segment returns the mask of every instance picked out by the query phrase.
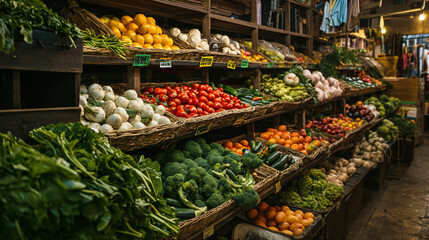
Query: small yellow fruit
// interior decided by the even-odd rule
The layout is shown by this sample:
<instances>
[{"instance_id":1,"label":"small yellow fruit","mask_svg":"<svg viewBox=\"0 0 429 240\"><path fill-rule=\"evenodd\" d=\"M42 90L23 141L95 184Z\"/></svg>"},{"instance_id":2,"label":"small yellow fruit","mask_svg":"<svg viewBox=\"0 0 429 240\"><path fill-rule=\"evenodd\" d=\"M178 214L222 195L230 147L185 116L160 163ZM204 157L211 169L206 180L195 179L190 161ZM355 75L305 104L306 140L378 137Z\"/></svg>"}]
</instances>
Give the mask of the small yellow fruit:
<instances>
[{"instance_id":1,"label":"small yellow fruit","mask_svg":"<svg viewBox=\"0 0 429 240\"><path fill-rule=\"evenodd\" d=\"M135 32L138 30L139 26L135 23L131 22L133 23L128 23L126 26L127 29L130 30L131 30Z\"/></svg>"},{"instance_id":2,"label":"small yellow fruit","mask_svg":"<svg viewBox=\"0 0 429 240\"><path fill-rule=\"evenodd\" d=\"M119 22L115 24L117 25L116 26L121 32L122 33L126 32L127 29L125 27L123 23Z\"/></svg>"},{"instance_id":3,"label":"small yellow fruit","mask_svg":"<svg viewBox=\"0 0 429 240\"><path fill-rule=\"evenodd\" d=\"M171 46L169 47L173 46L173 39L169 38L164 39L162 41L162 45L165 46Z\"/></svg>"},{"instance_id":4,"label":"small yellow fruit","mask_svg":"<svg viewBox=\"0 0 429 240\"><path fill-rule=\"evenodd\" d=\"M173 46L172 45L171 50L179 50L181 49L177 46Z\"/></svg>"},{"instance_id":5,"label":"small yellow fruit","mask_svg":"<svg viewBox=\"0 0 429 240\"><path fill-rule=\"evenodd\" d=\"M158 49L163 49L163 46L160 44L153 44L153 48Z\"/></svg>"},{"instance_id":6,"label":"small yellow fruit","mask_svg":"<svg viewBox=\"0 0 429 240\"><path fill-rule=\"evenodd\" d=\"M162 41L163 40L169 37L168 36L167 34L166 34L161 34Z\"/></svg>"},{"instance_id":7,"label":"small yellow fruit","mask_svg":"<svg viewBox=\"0 0 429 240\"><path fill-rule=\"evenodd\" d=\"M144 40L145 40L143 36L138 34L135 34L137 35L133 38L135 39L132 39L133 41L138 43L143 46L145 42Z\"/></svg>"},{"instance_id":8,"label":"small yellow fruit","mask_svg":"<svg viewBox=\"0 0 429 240\"><path fill-rule=\"evenodd\" d=\"M155 26L156 23L155 19L152 17L147 17L147 23L152 24L154 24Z\"/></svg>"},{"instance_id":9,"label":"small yellow fruit","mask_svg":"<svg viewBox=\"0 0 429 240\"><path fill-rule=\"evenodd\" d=\"M118 38L121 37L122 34L121 34L120 30L116 27L111 27L111 29Z\"/></svg>"},{"instance_id":10,"label":"small yellow fruit","mask_svg":"<svg viewBox=\"0 0 429 240\"><path fill-rule=\"evenodd\" d=\"M125 15L126 16L122 16L121 21L124 25L126 25L132 22L133 20L133 18L129 16Z\"/></svg>"},{"instance_id":11,"label":"small yellow fruit","mask_svg":"<svg viewBox=\"0 0 429 240\"><path fill-rule=\"evenodd\" d=\"M124 34L124 35L129 37L131 39L135 39L133 38L137 35L136 34L135 32L131 30L127 30Z\"/></svg>"},{"instance_id":12,"label":"small yellow fruit","mask_svg":"<svg viewBox=\"0 0 429 240\"><path fill-rule=\"evenodd\" d=\"M131 39L132 38L130 38L127 36L121 36L120 39L120 41L124 42L126 44L131 45L133 43Z\"/></svg>"},{"instance_id":13,"label":"small yellow fruit","mask_svg":"<svg viewBox=\"0 0 429 240\"><path fill-rule=\"evenodd\" d=\"M162 30L161 27L155 25L156 29L156 34L162 34Z\"/></svg>"},{"instance_id":14,"label":"small yellow fruit","mask_svg":"<svg viewBox=\"0 0 429 240\"><path fill-rule=\"evenodd\" d=\"M104 16L100 18L103 19L104 19L105 23L108 24L110 20L110 18L105 16Z\"/></svg>"},{"instance_id":15,"label":"small yellow fruit","mask_svg":"<svg viewBox=\"0 0 429 240\"><path fill-rule=\"evenodd\" d=\"M120 19L118 17L114 17L110 20L113 20L119 22L120 22Z\"/></svg>"},{"instance_id":16,"label":"small yellow fruit","mask_svg":"<svg viewBox=\"0 0 429 240\"><path fill-rule=\"evenodd\" d=\"M152 33L152 35L157 33L157 30L155 25L151 24L150 25L150 26L148 30L151 35Z\"/></svg>"},{"instance_id":17,"label":"small yellow fruit","mask_svg":"<svg viewBox=\"0 0 429 240\"><path fill-rule=\"evenodd\" d=\"M166 50L172 50L170 46L163 46L163 49Z\"/></svg>"},{"instance_id":18,"label":"small yellow fruit","mask_svg":"<svg viewBox=\"0 0 429 240\"><path fill-rule=\"evenodd\" d=\"M145 24L141 24L139 27L138 32L143 35L149 33L149 28L150 30L151 25L147 23L143 23Z\"/></svg>"},{"instance_id":19,"label":"small yellow fruit","mask_svg":"<svg viewBox=\"0 0 429 240\"><path fill-rule=\"evenodd\" d=\"M137 47L143 48L142 47L142 45L136 42L133 42L132 46Z\"/></svg>"},{"instance_id":20,"label":"small yellow fruit","mask_svg":"<svg viewBox=\"0 0 429 240\"><path fill-rule=\"evenodd\" d=\"M143 34L145 44L147 44L152 45L153 41L153 36L150 34L145 34L144 36Z\"/></svg>"},{"instance_id":21,"label":"small yellow fruit","mask_svg":"<svg viewBox=\"0 0 429 240\"><path fill-rule=\"evenodd\" d=\"M145 44L144 43L143 48L146 48L153 49L153 46L150 44Z\"/></svg>"},{"instance_id":22,"label":"small yellow fruit","mask_svg":"<svg viewBox=\"0 0 429 240\"><path fill-rule=\"evenodd\" d=\"M153 36L153 43L156 44L161 44L162 43L162 39L160 35L156 34L154 35Z\"/></svg>"}]
</instances>

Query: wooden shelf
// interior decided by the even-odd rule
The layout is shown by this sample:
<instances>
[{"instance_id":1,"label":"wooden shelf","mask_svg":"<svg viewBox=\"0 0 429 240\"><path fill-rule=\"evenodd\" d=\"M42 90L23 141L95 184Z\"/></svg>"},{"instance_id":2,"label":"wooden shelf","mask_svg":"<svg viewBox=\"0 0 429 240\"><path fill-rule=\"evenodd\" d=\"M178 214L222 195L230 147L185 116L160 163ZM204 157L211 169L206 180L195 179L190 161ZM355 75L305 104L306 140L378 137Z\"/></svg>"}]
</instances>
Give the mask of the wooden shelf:
<instances>
[{"instance_id":1,"label":"wooden shelf","mask_svg":"<svg viewBox=\"0 0 429 240\"><path fill-rule=\"evenodd\" d=\"M306 38L310 39L308 38L312 38L312 35L300 33L293 32L289 32L290 35L294 37Z\"/></svg>"},{"instance_id":2,"label":"wooden shelf","mask_svg":"<svg viewBox=\"0 0 429 240\"><path fill-rule=\"evenodd\" d=\"M224 31L235 33L239 33L251 36L251 31L252 31L256 29L256 24L246 21L223 16L215 14L211 14L211 20L212 24L211 28L215 30Z\"/></svg>"},{"instance_id":3,"label":"wooden shelf","mask_svg":"<svg viewBox=\"0 0 429 240\"><path fill-rule=\"evenodd\" d=\"M289 1L291 5L291 7L299 8L300 9L305 9L303 10L308 9L312 7L308 4L301 2L297 0L289 0Z\"/></svg>"}]
</instances>

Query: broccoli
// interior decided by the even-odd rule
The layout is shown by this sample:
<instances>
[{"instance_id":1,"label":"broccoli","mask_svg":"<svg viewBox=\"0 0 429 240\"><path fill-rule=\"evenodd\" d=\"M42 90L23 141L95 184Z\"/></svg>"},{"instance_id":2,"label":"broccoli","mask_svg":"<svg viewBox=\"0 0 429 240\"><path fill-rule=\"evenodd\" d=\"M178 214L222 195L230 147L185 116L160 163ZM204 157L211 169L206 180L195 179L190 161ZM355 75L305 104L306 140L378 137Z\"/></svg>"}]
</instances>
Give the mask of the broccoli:
<instances>
[{"instance_id":1,"label":"broccoli","mask_svg":"<svg viewBox=\"0 0 429 240\"><path fill-rule=\"evenodd\" d=\"M389 97L383 94L383 96L382 94L379 98L380 101L384 102L388 102L390 100Z\"/></svg>"},{"instance_id":2,"label":"broccoli","mask_svg":"<svg viewBox=\"0 0 429 240\"><path fill-rule=\"evenodd\" d=\"M207 174L206 175L203 179L204 185L200 189L200 193L202 193L205 195L203 196L209 197L214 193L217 191L218 185L218 180L211 175Z\"/></svg>"},{"instance_id":3,"label":"broccoli","mask_svg":"<svg viewBox=\"0 0 429 240\"><path fill-rule=\"evenodd\" d=\"M341 197L341 196L344 192L344 191L343 187L337 185L333 183L329 183L328 182L327 187L324 191L324 194L325 198L333 202L334 202Z\"/></svg>"},{"instance_id":4,"label":"broccoli","mask_svg":"<svg viewBox=\"0 0 429 240\"><path fill-rule=\"evenodd\" d=\"M195 180L198 184L202 184L203 183L203 179L204 177L207 173L205 169L201 167L197 166L197 167L190 168L188 172L187 179L191 179Z\"/></svg>"},{"instance_id":5,"label":"broccoli","mask_svg":"<svg viewBox=\"0 0 429 240\"><path fill-rule=\"evenodd\" d=\"M211 149L219 151L217 152L222 155L224 153L224 149L220 144L216 143L211 143L210 146Z\"/></svg>"},{"instance_id":6,"label":"broccoli","mask_svg":"<svg viewBox=\"0 0 429 240\"><path fill-rule=\"evenodd\" d=\"M314 196L310 195L308 196L302 197L302 199L303 207L316 210L319 210L319 205L317 201Z\"/></svg>"},{"instance_id":7,"label":"broccoli","mask_svg":"<svg viewBox=\"0 0 429 240\"><path fill-rule=\"evenodd\" d=\"M185 207L189 208L194 210L196 217L207 210L207 207L199 207L197 206L187 199L183 190L183 188L184 187L180 186L177 191L177 196L178 194L179 198Z\"/></svg>"},{"instance_id":8,"label":"broccoli","mask_svg":"<svg viewBox=\"0 0 429 240\"><path fill-rule=\"evenodd\" d=\"M317 195L322 194L327 185L327 184L326 180L322 179L318 179L320 180L313 180L311 188L311 194L313 195Z\"/></svg>"},{"instance_id":9,"label":"broccoli","mask_svg":"<svg viewBox=\"0 0 429 240\"><path fill-rule=\"evenodd\" d=\"M209 154L207 153L211 150L210 145L207 144L205 140L201 138L197 138L196 140L195 138L195 142L197 142L202 150L203 156Z\"/></svg>"},{"instance_id":10,"label":"broccoli","mask_svg":"<svg viewBox=\"0 0 429 240\"><path fill-rule=\"evenodd\" d=\"M166 177L174 175L177 173L180 173L186 176L188 172L187 170L187 166L184 164L177 162L167 162L161 170L163 175Z\"/></svg>"},{"instance_id":11,"label":"broccoli","mask_svg":"<svg viewBox=\"0 0 429 240\"><path fill-rule=\"evenodd\" d=\"M195 159L201 157L202 157L202 150L198 143L194 141L191 140L186 142L185 143L183 146L183 152L185 156L185 157Z\"/></svg>"},{"instance_id":12,"label":"broccoli","mask_svg":"<svg viewBox=\"0 0 429 240\"><path fill-rule=\"evenodd\" d=\"M208 198L206 202L208 207L210 208L214 208L220 205L225 202L225 200L221 194L217 192L215 193L214 193Z\"/></svg>"},{"instance_id":13,"label":"broccoli","mask_svg":"<svg viewBox=\"0 0 429 240\"><path fill-rule=\"evenodd\" d=\"M226 170L225 170L221 172L216 171L212 171L212 174L217 177L221 179L222 178L224 177L227 181L230 186L235 188L239 188L243 187L243 185L238 183L236 183L226 174Z\"/></svg>"},{"instance_id":14,"label":"broccoli","mask_svg":"<svg viewBox=\"0 0 429 240\"><path fill-rule=\"evenodd\" d=\"M234 153L232 151L228 149L224 149L222 156L226 156L231 153Z\"/></svg>"},{"instance_id":15,"label":"broccoli","mask_svg":"<svg viewBox=\"0 0 429 240\"><path fill-rule=\"evenodd\" d=\"M182 164L186 165L187 169L188 170L192 168L194 168L200 166L191 159L187 158L183 160Z\"/></svg>"},{"instance_id":16,"label":"broccoli","mask_svg":"<svg viewBox=\"0 0 429 240\"><path fill-rule=\"evenodd\" d=\"M182 162L185 158L185 157L182 151L175 149L171 149L166 151L166 158L168 162Z\"/></svg>"},{"instance_id":17,"label":"broccoli","mask_svg":"<svg viewBox=\"0 0 429 240\"><path fill-rule=\"evenodd\" d=\"M193 161L199 165L197 166L199 166L205 169L205 170L209 170L210 169L210 165L206 159L200 158L198 158Z\"/></svg>"},{"instance_id":18,"label":"broccoli","mask_svg":"<svg viewBox=\"0 0 429 240\"><path fill-rule=\"evenodd\" d=\"M302 207L303 203L302 199L301 198L298 193L291 191L289 193L288 191L284 197L285 201L287 204L291 204L293 205Z\"/></svg>"},{"instance_id":19,"label":"broccoli","mask_svg":"<svg viewBox=\"0 0 429 240\"><path fill-rule=\"evenodd\" d=\"M324 210L333 205L333 202L328 199L327 200L324 196L316 195L315 197L319 205L319 210Z\"/></svg>"},{"instance_id":20,"label":"broccoli","mask_svg":"<svg viewBox=\"0 0 429 240\"><path fill-rule=\"evenodd\" d=\"M262 160L255 154L250 152L246 152L248 153L243 154L241 160L243 164L244 168L249 169L257 168L258 167L262 164Z\"/></svg>"},{"instance_id":21,"label":"broccoli","mask_svg":"<svg viewBox=\"0 0 429 240\"><path fill-rule=\"evenodd\" d=\"M207 160L208 162L211 166L215 166L217 163L222 164L224 159L224 157L216 153L211 153L207 156Z\"/></svg>"},{"instance_id":22,"label":"broccoli","mask_svg":"<svg viewBox=\"0 0 429 240\"><path fill-rule=\"evenodd\" d=\"M178 173L167 177L163 182L163 189L165 194L170 196L173 197L176 195L177 188L183 184L185 180L185 178L183 174Z\"/></svg>"},{"instance_id":23,"label":"broccoli","mask_svg":"<svg viewBox=\"0 0 429 240\"><path fill-rule=\"evenodd\" d=\"M310 169L308 173L307 174L311 179L315 180L319 180L323 179L324 180L325 178L325 174L318 169Z\"/></svg>"},{"instance_id":24,"label":"broccoli","mask_svg":"<svg viewBox=\"0 0 429 240\"><path fill-rule=\"evenodd\" d=\"M251 173L250 174L250 170L247 170L244 177L243 175L238 175L238 179L243 186L253 186L255 182Z\"/></svg>"},{"instance_id":25,"label":"broccoli","mask_svg":"<svg viewBox=\"0 0 429 240\"><path fill-rule=\"evenodd\" d=\"M211 168L212 172L215 171L221 173L224 169L229 167L231 165L227 164L223 164L217 163Z\"/></svg>"},{"instance_id":26,"label":"broccoli","mask_svg":"<svg viewBox=\"0 0 429 240\"><path fill-rule=\"evenodd\" d=\"M182 187L184 192L192 199L190 200L195 200L198 192L198 186L195 180L191 179L183 183Z\"/></svg>"},{"instance_id":27,"label":"broccoli","mask_svg":"<svg viewBox=\"0 0 429 240\"><path fill-rule=\"evenodd\" d=\"M164 152L163 152L156 154L153 158L154 160L158 162L161 166L165 164L166 160L166 153Z\"/></svg>"},{"instance_id":28,"label":"broccoli","mask_svg":"<svg viewBox=\"0 0 429 240\"><path fill-rule=\"evenodd\" d=\"M225 177L221 177L218 182L219 186L219 188L218 190L222 195L225 199L229 199L233 196L232 195L236 193L236 189L233 188L229 183Z\"/></svg>"},{"instance_id":29,"label":"broccoli","mask_svg":"<svg viewBox=\"0 0 429 240\"><path fill-rule=\"evenodd\" d=\"M234 160L230 163L229 169L233 172L235 173L233 174L239 175L243 173L245 169L242 168L242 162L238 162Z\"/></svg>"},{"instance_id":30,"label":"broccoli","mask_svg":"<svg viewBox=\"0 0 429 240\"><path fill-rule=\"evenodd\" d=\"M198 200L195 200L194 204L199 207L203 207L207 206L205 202L201 200L197 199Z\"/></svg>"},{"instance_id":31,"label":"broccoli","mask_svg":"<svg viewBox=\"0 0 429 240\"><path fill-rule=\"evenodd\" d=\"M307 175L306 175L300 179L299 190L300 195L304 197L304 196L308 196L310 194L312 187L313 181L309 175L308 173Z\"/></svg>"},{"instance_id":32,"label":"broccoli","mask_svg":"<svg viewBox=\"0 0 429 240\"><path fill-rule=\"evenodd\" d=\"M224 162L226 163L230 163L234 161L240 162L241 161L241 157L237 154L232 152L230 153L228 153L225 157L225 158Z\"/></svg>"},{"instance_id":33,"label":"broccoli","mask_svg":"<svg viewBox=\"0 0 429 240\"><path fill-rule=\"evenodd\" d=\"M259 196L258 194L253 188L245 186L246 187L243 187L239 193L233 195L232 197L237 203L241 208L247 211L255 207L257 204L259 200Z\"/></svg>"},{"instance_id":34,"label":"broccoli","mask_svg":"<svg viewBox=\"0 0 429 240\"><path fill-rule=\"evenodd\" d=\"M389 128L387 126L383 125L379 127L378 127L376 131L377 131L377 132L380 136L385 137L389 134Z\"/></svg>"}]
</instances>

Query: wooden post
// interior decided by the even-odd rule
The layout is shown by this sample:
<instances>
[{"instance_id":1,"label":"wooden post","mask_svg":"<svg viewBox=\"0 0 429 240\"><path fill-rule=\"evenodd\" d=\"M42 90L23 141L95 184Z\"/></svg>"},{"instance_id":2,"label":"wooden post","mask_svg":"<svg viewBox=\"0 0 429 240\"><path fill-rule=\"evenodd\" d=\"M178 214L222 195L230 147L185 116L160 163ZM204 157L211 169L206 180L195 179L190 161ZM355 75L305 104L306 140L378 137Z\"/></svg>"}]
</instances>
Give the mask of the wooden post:
<instances>
[{"instance_id":1,"label":"wooden post","mask_svg":"<svg viewBox=\"0 0 429 240\"><path fill-rule=\"evenodd\" d=\"M261 91L261 86L262 74L260 69L256 69L254 83L254 89L256 89L260 91Z\"/></svg>"},{"instance_id":2,"label":"wooden post","mask_svg":"<svg viewBox=\"0 0 429 240\"><path fill-rule=\"evenodd\" d=\"M21 84L20 71L14 71L12 72L13 86L13 92L12 90L13 96L13 108L16 109L20 109L21 107Z\"/></svg>"},{"instance_id":3,"label":"wooden post","mask_svg":"<svg viewBox=\"0 0 429 240\"><path fill-rule=\"evenodd\" d=\"M207 68L202 68L201 71L201 76L202 80L205 84L209 84L210 79L209 78L209 69Z\"/></svg>"},{"instance_id":4,"label":"wooden post","mask_svg":"<svg viewBox=\"0 0 429 240\"><path fill-rule=\"evenodd\" d=\"M275 117L274 115L272 119L273 121L273 126L274 128L278 128L278 127L280 124L280 115L275 115Z\"/></svg>"},{"instance_id":5,"label":"wooden post","mask_svg":"<svg viewBox=\"0 0 429 240\"><path fill-rule=\"evenodd\" d=\"M211 0L205 0L203 4L203 6L207 11L207 12L204 16L202 21L202 25L203 37L207 39L210 39L211 33Z\"/></svg>"},{"instance_id":6,"label":"wooden post","mask_svg":"<svg viewBox=\"0 0 429 240\"><path fill-rule=\"evenodd\" d=\"M285 30L289 32L290 30L290 1L285 1L285 3L284 7L285 11L284 21ZM289 34L287 34L285 38L285 45L288 47L290 47L291 43L291 35Z\"/></svg>"},{"instance_id":7,"label":"wooden post","mask_svg":"<svg viewBox=\"0 0 429 240\"><path fill-rule=\"evenodd\" d=\"M75 80L75 105L76 107L79 106L80 87L81 81L81 74L74 74Z\"/></svg>"},{"instance_id":8,"label":"wooden post","mask_svg":"<svg viewBox=\"0 0 429 240\"><path fill-rule=\"evenodd\" d=\"M308 8L306 11L306 20L307 34L311 36L307 40L307 48L308 54L307 54L311 59L313 52L313 27L312 29L313 23L312 25L313 17L313 10L312 8Z\"/></svg>"},{"instance_id":9,"label":"wooden post","mask_svg":"<svg viewBox=\"0 0 429 240\"><path fill-rule=\"evenodd\" d=\"M253 29L251 33L252 45L252 49L257 50L258 50L258 29L256 28L257 29Z\"/></svg>"},{"instance_id":10,"label":"wooden post","mask_svg":"<svg viewBox=\"0 0 429 240\"><path fill-rule=\"evenodd\" d=\"M130 66L128 66L127 69L127 78L128 88L136 90L139 95L140 93L140 84L141 80L140 77L140 73L141 69L136 67Z\"/></svg>"},{"instance_id":11,"label":"wooden post","mask_svg":"<svg viewBox=\"0 0 429 240\"><path fill-rule=\"evenodd\" d=\"M249 123L247 125L247 134L246 132L247 137L252 139L254 138L255 130L255 123L253 122Z\"/></svg>"}]
</instances>

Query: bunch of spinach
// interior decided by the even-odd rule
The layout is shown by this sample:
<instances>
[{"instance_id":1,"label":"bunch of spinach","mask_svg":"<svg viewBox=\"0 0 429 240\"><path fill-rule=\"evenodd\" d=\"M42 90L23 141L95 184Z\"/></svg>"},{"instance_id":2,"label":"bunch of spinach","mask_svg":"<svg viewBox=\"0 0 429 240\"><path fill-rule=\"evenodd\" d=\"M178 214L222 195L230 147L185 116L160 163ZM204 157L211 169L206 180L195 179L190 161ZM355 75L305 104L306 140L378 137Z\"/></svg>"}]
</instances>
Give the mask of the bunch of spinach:
<instances>
[{"instance_id":1,"label":"bunch of spinach","mask_svg":"<svg viewBox=\"0 0 429 240\"><path fill-rule=\"evenodd\" d=\"M73 37L81 37L82 35L79 29L50 9L40 0L0 0L0 51L9 54L15 50L14 43L16 33L20 33L22 35L25 42L31 44L32 42L32 28L55 32L57 34L63 34L70 37L72 45L74 45Z\"/></svg>"}]
</instances>

